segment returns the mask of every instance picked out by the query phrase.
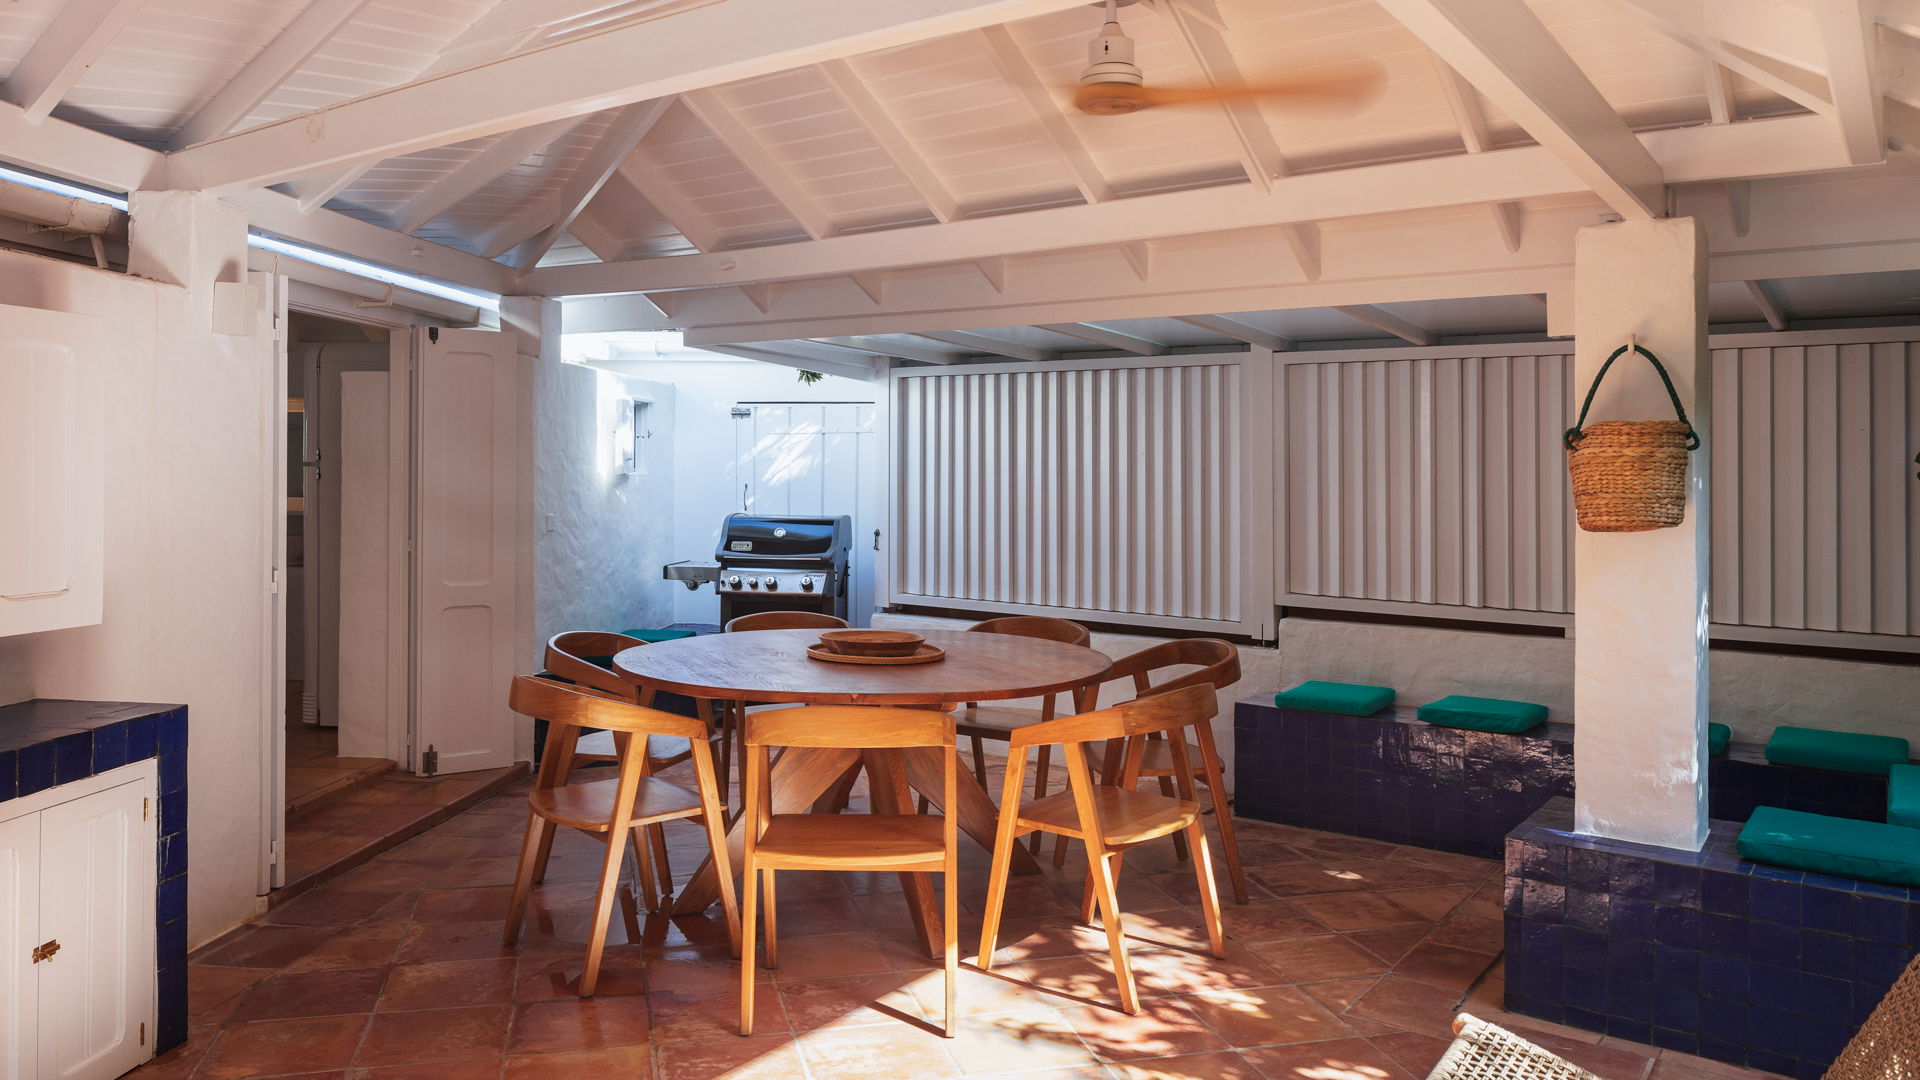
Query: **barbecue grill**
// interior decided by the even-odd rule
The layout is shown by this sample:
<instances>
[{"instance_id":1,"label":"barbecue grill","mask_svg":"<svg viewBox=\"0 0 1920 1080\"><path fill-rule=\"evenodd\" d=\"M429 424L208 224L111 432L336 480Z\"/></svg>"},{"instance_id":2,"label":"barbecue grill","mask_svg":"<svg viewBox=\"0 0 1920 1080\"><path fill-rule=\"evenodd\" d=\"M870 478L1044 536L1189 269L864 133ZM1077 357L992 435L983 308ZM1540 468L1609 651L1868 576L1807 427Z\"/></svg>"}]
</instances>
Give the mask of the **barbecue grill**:
<instances>
[{"instance_id":1,"label":"barbecue grill","mask_svg":"<svg viewBox=\"0 0 1920 1080\"><path fill-rule=\"evenodd\" d=\"M720 599L719 621L723 624L739 616L764 611L812 611L847 618L851 521L847 516L802 516L778 517L735 512L726 517L712 563L679 562L663 567L663 577L684 582L691 589L712 580Z\"/></svg>"}]
</instances>

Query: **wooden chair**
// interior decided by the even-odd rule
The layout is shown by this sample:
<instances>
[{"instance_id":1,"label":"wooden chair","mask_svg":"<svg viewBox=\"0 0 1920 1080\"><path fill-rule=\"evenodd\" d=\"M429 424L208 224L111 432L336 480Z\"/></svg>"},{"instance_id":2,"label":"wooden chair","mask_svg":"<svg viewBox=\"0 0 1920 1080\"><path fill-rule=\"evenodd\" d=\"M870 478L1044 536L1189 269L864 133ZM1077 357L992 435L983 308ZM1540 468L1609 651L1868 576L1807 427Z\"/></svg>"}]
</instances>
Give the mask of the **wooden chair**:
<instances>
[{"instance_id":1,"label":"wooden chair","mask_svg":"<svg viewBox=\"0 0 1920 1080\"><path fill-rule=\"evenodd\" d=\"M724 625L723 632L736 632L790 629L845 629L850 627L844 619L822 613L799 611L770 611L752 613L736 617Z\"/></svg>"},{"instance_id":2,"label":"wooden chair","mask_svg":"<svg viewBox=\"0 0 1920 1080\"><path fill-rule=\"evenodd\" d=\"M1038 709L968 703L955 715L957 735L971 738L974 771L983 788L987 781L984 741L1009 741L1012 731L1055 718L1057 695L1047 695ZM1037 638L1086 647L1092 636L1085 626L1064 619L1036 616L1014 616L987 620L968 627L969 632L990 633ZM1033 784L1033 797L1038 800L1046 795L1050 779L1050 745L1039 746ZM1039 852L1040 836L1035 834L1031 842L1033 852Z\"/></svg>"},{"instance_id":3,"label":"wooden chair","mask_svg":"<svg viewBox=\"0 0 1920 1080\"><path fill-rule=\"evenodd\" d=\"M502 937L509 946L517 941L532 885L544 876L544 859L558 825L579 829L604 841L607 848L595 903L594 922L580 985L582 997L595 992L612 906L619 892L625 846L631 843L650 908L658 905L639 836L644 826L688 818L704 824L716 866L732 947L739 949L739 915L728 858L725 820L704 725L698 720L654 710L586 688L566 686L550 680L521 676L512 682L509 704L516 713L545 719L550 726L541 768L529 797L529 821ZM618 776L604 780L569 784L574 749L583 726L616 732ZM651 777L647 744L654 735L686 739L695 768L697 791Z\"/></svg>"},{"instance_id":4,"label":"wooden chair","mask_svg":"<svg viewBox=\"0 0 1920 1080\"><path fill-rule=\"evenodd\" d=\"M1219 692L1240 680L1239 652L1232 644L1217 639L1195 638L1175 640L1143 649L1117 661L1106 677L1108 682L1131 679L1136 699L1189 686L1208 686ZM1246 904L1249 897L1233 827L1231 807L1226 798L1220 758L1210 725L1196 727L1197 743L1185 746L1185 760L1191 767L1191 779L1207 788L1209 808L1219 830L1235 901ZM1168 741L1155 736L1146 743L1138 777L1158 779L1161 794L1173 796L1180 766ZM1118 774L1118 743L1108 747L1101 773L1110 784ZM1199 669L1155 684L1153 674L1173 667L1195 667ZM1064 865L1065 840L1056 840L1055 866ZM1183 859L1188 855L1183 837L1175 836L1176 850Z\"/></svg>"},{"instance_id":5,"label":"wooden chair","mask_svg":"<svg viewBox=\"0 0 1920 1080\"><path fill-rule=\"evenodd\" d=\"M1105 709L1022 728L1012 734L978 960L981 969L990 970L1009 877L1012 847L1022 835L1035 831L1082 839L1090 860L1080 920L1090 923L1096 903L1107 935L1124 1011L1138 1013L1138 996L1126 948L1116 886L1123 852L1143 842L1183 831L1189 840L1213 956L1226 956L1223 928L1200 807L1193 793L1194 772L1187 758L1186 727L1204 728L1217 711L1217 697L1211 685L1188 686ZM1069 790L1022 806L1019 799L1028 746L1061 745L1069 773ZM1169 734L1177 797L1134 790L1148 735ZM1086 757L1085 743L1122 739L1124 747L1119 786L1096 785Z\"/></svg>"},{"instance_id":6,"label":"wooden chair","mask_svg":"<svg viewBox=\"0 0 1920 1080\"><path fill-rule=\"evenodd\" d=\"M957 818L951 813L937 816L906 812L913 804L901 764L890 755L875 757L873 753L895 748L939 748L944 754L942 806L956 806L956 763L954 724L947 714L912 709L845 706L816 706L763 711L747 716L743 734L744 768L743 942L741 976L741 1035L752 1035L755 964L756 892L764 884L766 961L769 968L777 967L776 871L792 869L943 874L944 897L942 921L945 977L944 1036L953 1038L957 1027L955 1002L958 959ZM770 747L855 749L868 752L874 814L771 814Z\"/></svg>"}]
</instances>

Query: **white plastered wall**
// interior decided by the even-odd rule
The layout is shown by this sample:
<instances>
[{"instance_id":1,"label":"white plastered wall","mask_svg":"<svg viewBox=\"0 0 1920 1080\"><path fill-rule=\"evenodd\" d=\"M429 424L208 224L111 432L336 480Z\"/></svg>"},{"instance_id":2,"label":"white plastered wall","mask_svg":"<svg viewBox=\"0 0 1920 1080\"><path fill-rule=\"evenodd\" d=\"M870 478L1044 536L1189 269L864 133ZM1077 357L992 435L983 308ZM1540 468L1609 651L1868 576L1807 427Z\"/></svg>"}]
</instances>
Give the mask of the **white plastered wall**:
<instances>
[{"instance_id":1,"label":"white plastered wall","mask_svg":"<svg viewBox=\"0 0 1920 1080\"><path fill-rule=\"evenodd\" d=\"M164 192L135 195L132 276L0 250L0 302L107 317L119 330L108 377L105 620L97 626L0 639L0 702L37 696L184 703L189 707L190 941L198 944L242 922L256 911L260 845L261 670L267 522L259 502L269 464L263 433L267 371L256 339L211 333L212 283L245 280L245 219L234 207L191 193Z\"/></svg>"}]
</instances>

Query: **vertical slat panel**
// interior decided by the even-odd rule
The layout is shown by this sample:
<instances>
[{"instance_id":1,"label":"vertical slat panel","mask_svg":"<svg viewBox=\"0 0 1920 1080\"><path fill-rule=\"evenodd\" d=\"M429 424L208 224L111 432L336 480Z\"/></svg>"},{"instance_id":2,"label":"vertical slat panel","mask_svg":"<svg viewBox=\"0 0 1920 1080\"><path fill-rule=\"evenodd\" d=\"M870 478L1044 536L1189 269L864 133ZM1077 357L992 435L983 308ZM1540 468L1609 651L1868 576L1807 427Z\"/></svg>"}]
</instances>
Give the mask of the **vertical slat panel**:
<instances>
[{"instance_id":1,"label":"vertical slat panel","mask_svg":"<svg viewBox=\"0 0 1920 1080\"><path fill-rule=\"evenodd\" d=\"M1908 448L1906 407L1908 399L1906 347L1905 343L1880 343L1871 347L1871 377L1873 401L1871 449L1872 457L1872 534L1874 598L1871 626L1874 633L1905 634L1908 624L1906 577L1908 569L1906 546L1908 488L1915 482L1911 476L1913 460Z\"/></svg>"},{"instance_id":2,"label":"vertical slat panel","mask_svg":"<svg viewBox=\"0 0 1920 1080\"><path fill-rule=\"evenodd\" d=\"M1804 373L1805 514L1805 625L1808 629L1831 631L1839 629L1838 603L1839 471L1838 355L1835 346L1815 346L1805 350Z\"/></svg>"},{"instance_id":3,"label":"vertical slat panel","mask_svg":"<svg viewBox=\"0 0 1920 1080\"><path fill-rule=\"evenodd\" d=\"M1740 374L1738 464L1740 502L1738 519L1741 555L1740 600L1741 623L1749 625L1773 626L1773 434L1771 427L1773 382L1769 376L1770 349L1746 349L1738 352Z\"/></svg>"},{"instance_id":4,"label":"vertical slat panel","mask_svg":"<svg viewBox=\"0 0 1920 1080\"><path fill-rule=\"evenodd\" d=\"M1772 410L1769 422L1773 434L1772 531L1773 626L1793 628L1806 627L1806 514L1805 349L1781 348L1772 350L1771 392Z\"/></svg>"},{"instance_id":5,"label":"vertical slat panel","mask_svg":"<svg viewBox=\"0 0 1920 1080\"><path fill-rule=\"evenodd\" d=\"M1479 569L1483 605L1494 608L1514 608L1512 580L1514 555L1511 444L1513 440L1512 361L1502 356L1481 361L1481 402L1480 443L1483 459L1479 473L1482 494L1477 518L1481 536L1480 555L1476 562Z\"/></svg>"},{"instance_id":6,"label":"vertical slat panel","mask_svg":"<svg viewBox=\"0 0 1920 1080\"><path fill-rule=\"evenodd\" d=\"M1872 369L1869 345L1845 345L1839 349L1838 455L1837 468L1839 540L1838 549L1838 590L1839 630L1864 634L1872 630L1873 565L1872 550Z\"/></svg>"},{"instance_id":7,"label":"vertical slat panel","mask_svg":"<svg viewBox=\"0 0 1920 1080\"><path fill-rule=\"evenodd\" d=\"M1907 552L1906 575L1908 624L1906 633L1920 636L1920 477L1905 485L1907 508ZM1903 472L1910 470L1920 471L1920 345L1906 343L1907 409L1907 441L1902 450Z\"/></svg>"},{"instance_id":8,"label":"vertical slat panel","mask_svg":"<svg viewBox=\"0 0 1920 1080\"><path fill-rule=\"evenodd\" d=\"M1539 610L1542 602L1539 576L1541 560L1541 539L1540 470L1552 445L1549 425L1540 408L1540 373L1549 358L1520 356L1512 361L1510 384L1513 406L1508 444L1511 457L1509 479L1511 495L1511 585L1510 606L1522 610Z\"/></svg>"},{"instance_id":9,"label":"vertical slat panel","mask_svg":"<svg viewBox=\"0 0 1920 1080\"><path fill-rule=\"evenodd\" d=\"M1740 435L1741 427L1741 370L1739 350L1720 350L1713 352L1710 492L1711 552L1709 609L1712 617L1723 622L1739 623L1741 611L1740 571L1741 473Z\"/></svg>"}]
</instances>

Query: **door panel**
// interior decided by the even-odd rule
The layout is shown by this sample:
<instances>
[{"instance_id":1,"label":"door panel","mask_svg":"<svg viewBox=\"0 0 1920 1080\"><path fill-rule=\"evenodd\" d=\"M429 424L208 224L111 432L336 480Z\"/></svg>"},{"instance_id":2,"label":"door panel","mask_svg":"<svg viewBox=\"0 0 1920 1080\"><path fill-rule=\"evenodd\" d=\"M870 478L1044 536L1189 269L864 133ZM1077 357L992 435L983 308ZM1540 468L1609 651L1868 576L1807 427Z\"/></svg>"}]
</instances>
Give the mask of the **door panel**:
<instances>
[{"instance_id":1,"label":"door panel","mask_svg":"<svg viewBox=\"0 0 1920 1080\"><path fill-rule=\"evenodd\" d=\"M859 626L867 625L874 607L874 529L878 527L877 471L883 450L877 431L877 405L859 402L815 404L754 404L736 426L737 473L746 487L745 510L766 515L851 515L853 522L848 620Z\"/></svg>"},{"instance_id":2,"label":"door panel","mask_svg":"<svg viewBox=\"0 0 1920 1080\"><path fill-rule=\"evenodd\" d=\"M155 825L151 813L152 781L138 781L49 808L41 813L40 937L61 943L57 954L40 964L39 1076L44 1080L105 1080L122 1074L150 1057L148 1024L153 1014L154 927L153 921Z\"/></svg>"},{"instance_id":3,"label":"door panel","mask_svg":"<svg viewBox=\"0 0 1920 1080\"><path fill-rule=\"evenodd\" d=\"M0 824L0 1080L27 1080L35 1075L37 1038L37 966L30 959L32 950L44 940L38 936L39 875L39 814L29 814Z\"/></svg>"},{"instance_id":4,"label":"door panel","mask_svg":"<svg viewBox=\"0 0 1920 1080\"><path fill-rule=\"evenodd\" d=\"M505 700L516 657L520 415L516 353L512 335L485 331L444 330L413 333L415 586L414 769L424 772L424 752L433 750L438 774L502 767L512 762L514 722Z\"/></svg>"}]
</instances>

